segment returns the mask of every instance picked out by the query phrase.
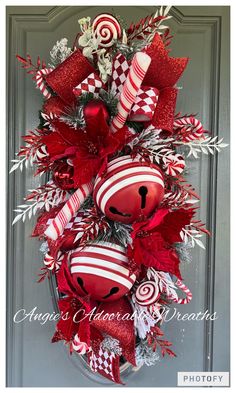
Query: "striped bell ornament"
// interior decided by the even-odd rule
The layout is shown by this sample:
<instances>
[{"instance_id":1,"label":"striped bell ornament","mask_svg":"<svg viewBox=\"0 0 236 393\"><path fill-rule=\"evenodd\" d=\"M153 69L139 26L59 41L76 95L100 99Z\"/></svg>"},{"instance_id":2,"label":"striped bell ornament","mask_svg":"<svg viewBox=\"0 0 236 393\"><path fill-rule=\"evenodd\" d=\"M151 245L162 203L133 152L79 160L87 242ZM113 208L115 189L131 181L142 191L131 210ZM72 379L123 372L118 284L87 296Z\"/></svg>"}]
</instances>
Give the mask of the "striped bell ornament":
<instances>
[{"instance_id":1,"label":"striped bell ornament","mask_svg":"<svg viewBox=\"0 0 236 393\"><path fill-rule=\"evenodd\" d=\"M140 219L144 219L150 215L158 206L162 200L164 195L164 182L161 170L154 164L151 165L146 162L140 162L138 156L134 159L127 155L115 159L110 162L107 167L107 172L101 177L97 177L95 181L94 192L94 199L96 204L99 208L109 219L122 222L128 224Z\"/></svg>"},{"instance_id":2,"label":"striped bell ornament","mask_svg":"<svg viewBox=\"0 0 236 393\"><path fill-rule=\"evenodd\" d=\"M128 260L125 248L112 243L99 241L76 249L71 255L70 260L70 269L73 280L79 295L89 295L95 300L104 302L108 302L119 299L124 295L129 292L135 281L136 275L130 272L128 268Z\"/></svg>"}]
</instances>

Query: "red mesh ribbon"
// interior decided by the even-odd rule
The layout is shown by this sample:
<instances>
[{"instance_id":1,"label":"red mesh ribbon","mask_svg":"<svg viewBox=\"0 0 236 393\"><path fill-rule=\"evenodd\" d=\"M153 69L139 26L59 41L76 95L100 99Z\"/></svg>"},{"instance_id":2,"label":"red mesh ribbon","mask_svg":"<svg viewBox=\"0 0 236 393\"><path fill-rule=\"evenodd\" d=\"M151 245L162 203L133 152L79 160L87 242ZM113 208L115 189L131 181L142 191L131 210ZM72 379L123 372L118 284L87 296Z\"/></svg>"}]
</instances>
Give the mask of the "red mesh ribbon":
<instances>
[{"instance_id":1,"label":"red mesh ribbon","mask_svg":"<svg viewBox=\"0 0 236 393\"><path fill-rule=\"evenodd\" d=\"M136 366L135 353L135 341L134 322L130 318L126 318L122 319L122 316L129 315L131 318L133 311L129 301L126 297L122 297L122 298L116 301L111 302L107 303L101 303L97 310L97 314L102 312L101 316L99 315L97 320L95 317L91 324L97 329L119 340L122 349L122 353L126 360L135 366ZM104 314L116 315L113 319L109 320L101 318Z\"/></svg>"},{"instance_id":2,"label":"red mesh ribbon","mask_svg":"<svg viewBox=\"0 0 236 393\"><path fill-rule=\"evenodd\" d=\"M174 87L184 71L187 65L189 58L178 58L170 57L165 47L159 34L156 34L150 46L147 48L146 53L150 56L152 60L142 85L146 85L156 87L160 92L159 98L152 123L159 128L172 132L173 128L174 114L177 95L177 91Z\"/></svg>"},{"instance_id":3,"label":"red mesh ribbon","mask_svg":"<svg viewBox=\"0 0 236 393\"><path fill-rule=\"evenodd\" d=\"M100 374L104 377L109 379L114 382L121 384L123 383L120 379L120 356L112 354L112 353L101 348L101 344L104 338L102 334L98 330L91 326L91 343L92 351L88 352L87 356L90 367L94 372L98 372Z\"/></svg>"},{"instance_id":4,"label":"red mesh ribbon","mask_svg":"<svg viewBox=\"0 0 236 393\"><path fill-rule=\"evenodd\" d=\"M83 55L80 50L77 50L53 70L46 78L47 84L52 88L55 93L60 96L62 100L68 104L73 104L76 98L73 93L73 89L81 82L90 74L95 71L88 61Z\"/></svg>"}]
</instances>

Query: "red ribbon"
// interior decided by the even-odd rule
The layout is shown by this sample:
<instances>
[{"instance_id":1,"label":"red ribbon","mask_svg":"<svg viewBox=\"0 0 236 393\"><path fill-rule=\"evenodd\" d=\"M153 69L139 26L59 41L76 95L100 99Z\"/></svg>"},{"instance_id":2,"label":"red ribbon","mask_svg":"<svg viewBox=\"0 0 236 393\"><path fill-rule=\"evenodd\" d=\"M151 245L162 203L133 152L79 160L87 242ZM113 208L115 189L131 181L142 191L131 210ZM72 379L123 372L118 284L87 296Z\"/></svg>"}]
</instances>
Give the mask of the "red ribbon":
<instances>
[{"instance_id":1,"label":"red ribbon","mask_svg":"<svg viewBox=\"0 0 236 393\"><path fill-rule=\"evenodd\" d=\"M92 326L101 331L119 340L122 350L122 354L127 360L127 361L136 366L135 353L135 339L134 322L131 318L133 311L130 303L127 297L122 297L122 298L112 302L102 303L98 306L97 312L92 322ZM110 316L110 319L101 318L106 314ZM114 318L111 318L113 316L114 314Z\"/></svg>"},{"instance_id":2,"label":"red ribbon","mask_svg":"<svg viewBox=\"0 0 236 393\"><path fill-rule=\"evenodd\" d=\"M152 60L143 82L144 85L149 85L157 88L160 92L159 97L154 116L151 123L158 128L172 132L173 128L174 115L178 90L177 90L175 86L185 69L189 60L188 58L178 58L170 57L168 51L165 47L160 35L156 33L150 46L146 49L146 53L150 56Z\"/></svg>"},{"instance_id":3,"label":"red ribbon","mask_svg":"<svg viewBox=\"0 0 236 393\"><path fill-rule=\"evenodd\" d=\"M83 55L79 49L78 49L65 60L60 64L45 78L47 83L60 97L67 105L76 102L76 99L73 93L73 89L81 82L90 74L95 71L94 69Z\"/></svg>"}]
</instances>

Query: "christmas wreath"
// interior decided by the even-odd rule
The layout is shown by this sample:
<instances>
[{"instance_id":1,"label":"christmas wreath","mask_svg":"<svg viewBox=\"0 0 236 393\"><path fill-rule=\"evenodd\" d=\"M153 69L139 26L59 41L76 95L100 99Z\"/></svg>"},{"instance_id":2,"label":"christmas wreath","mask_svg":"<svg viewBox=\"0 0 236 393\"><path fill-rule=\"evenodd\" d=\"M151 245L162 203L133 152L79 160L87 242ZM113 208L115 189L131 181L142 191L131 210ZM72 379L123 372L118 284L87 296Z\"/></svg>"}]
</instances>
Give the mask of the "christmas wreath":
<instances>
[{"instance_id":1,"label":"christmas wreath","mask_svg":"<svg viewBox=\"0 0 236 393\"><path fill-rule=\"evenodd\" d=\"M24 204L17 207L14 223L39 213L32 235L42 240L43 266L38 280L55 277L58 289L58 307L61 313L52 342L64 340L71 353L76 352L85 357L90 369L117 383L122 383L120 376L120 364L124 360L135 366L154 364L162 355L176 356L169 341L163 339L161 327L163 312L171 303L185 304L192 300L191 292L182 280L179 262L190 257L189 250L196 245L204 248L201 236L209 233L202 222L195 217L199 198L194 189L184 178L187 157L217 152L226 145L215 137L211 137L194 115L175 114L178 89L176 85L190 59L171 57L169 47L172 38L169 28L162 24L172 17L168 15L170 7L160 7L156 13L124 28L118 18L110 14L100 14L92 20L88 17L79 20L80 30L72 47L68 47L68 40L64 38L57 42L50 52L51 64L47 64L38 57L36 66L29 55L17 58L27 73L31 75L44 99L38 127L23 137L25 144L20 149L10 172L31 165L36 165L36 175L45 180L38 188L30 191Z\"/></svg>"}]
</instances>

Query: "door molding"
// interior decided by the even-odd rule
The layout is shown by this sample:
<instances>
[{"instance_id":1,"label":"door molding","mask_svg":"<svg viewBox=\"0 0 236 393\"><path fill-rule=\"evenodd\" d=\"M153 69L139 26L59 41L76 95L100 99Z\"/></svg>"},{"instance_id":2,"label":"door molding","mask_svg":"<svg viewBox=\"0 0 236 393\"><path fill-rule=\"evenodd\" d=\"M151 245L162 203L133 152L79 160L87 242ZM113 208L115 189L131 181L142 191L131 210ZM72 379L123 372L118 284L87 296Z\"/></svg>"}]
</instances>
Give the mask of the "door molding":
<instances>
[{"instance_id":1,"label":"door molding","mask_svg":"<svg viewBox=\"0 0 236 393\"><path fill-rule=\"evenodd\" d=\"M25 134L25 115L26 109L22 98L25 94L25 81L20 68L15 59L15 53L25 54L26 49L28 32L54 31L57 26L76 12L78 13L90 8L99 8L85 6L81 7L61 6L56 7L34 6L30 7L16 6L9 7L7 9L7 89L8 93L7 108L7 142L8 146L7 155L7 167L9 172L10 162L20 145L20 136ZM209 126L214 135L219 135L229 142L229 122L228 118L229 94L229 7L203 6L172 7L171 13L176 23L181 27L203 31L210 31L212 45L211 90L211 102ZM16 173L9 176L7 183L8 194L7 203L8 222L7 227L8 238L7 243L7 368L7 386L23 386L22 376L23 326L15 328L12 318L15 310L23 303L24 289L22 285L24 272L24 256L27 251L21 248L26 229L20 222L15 227L10 226L13 219L13 210L25 195L25 177ZM229 185L229 177L224 175L229 173L229 154L225 154L218 161L218 156L209 157L208 202L207 226L214 235L207 243L207 254L209 262L206 267L205 306L211 313L220 306L220 300L218 296L216 286L222 273L221 268L222 259L227 266L222 278L227 298L229 295L228 291L229 279L229 241L228 237L229 223L229 210L222 211L225 201L229 201L228 193ZM204 370L210 371L218 367L218 362L216 358L221 356L221 352L225 350L225 344L220 337L220 328L214 329L214 321L205 321ZM221 247L224 242L227 246L227 252L222 254ZM21 263L20 265L16 252L21 249ZM141 7L148 12L156 7ZM221 225L225 228L225 232L220 231ZM220 323L221 328L224 329L224 324ZM121 7L111 7L115 9ZM218 341L217 347L214 345Z\"/></svg>"}]
</instances>

